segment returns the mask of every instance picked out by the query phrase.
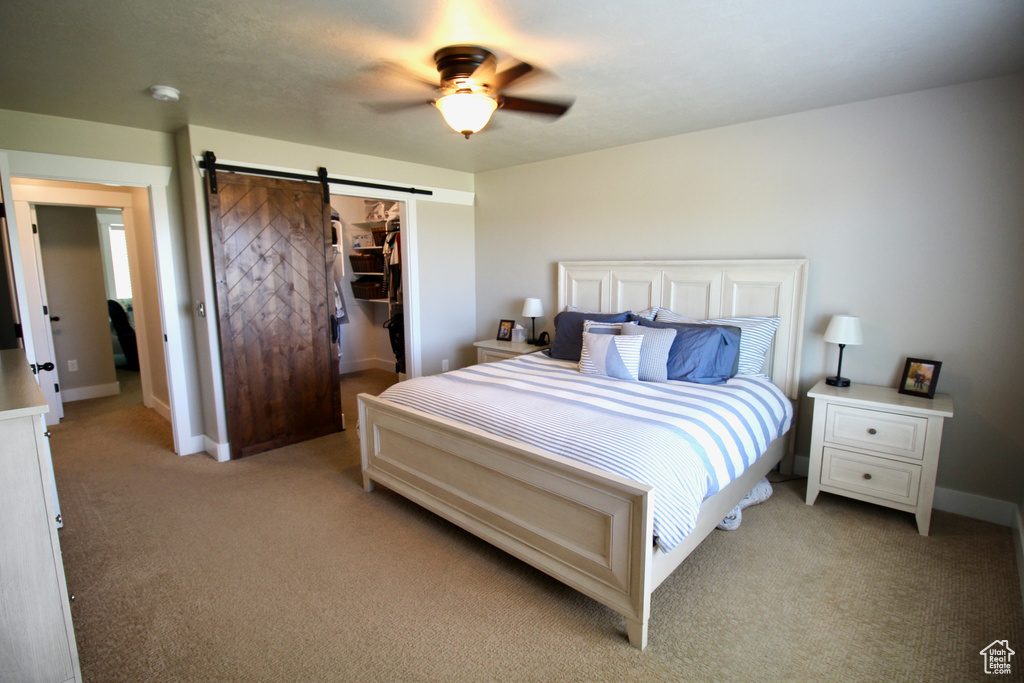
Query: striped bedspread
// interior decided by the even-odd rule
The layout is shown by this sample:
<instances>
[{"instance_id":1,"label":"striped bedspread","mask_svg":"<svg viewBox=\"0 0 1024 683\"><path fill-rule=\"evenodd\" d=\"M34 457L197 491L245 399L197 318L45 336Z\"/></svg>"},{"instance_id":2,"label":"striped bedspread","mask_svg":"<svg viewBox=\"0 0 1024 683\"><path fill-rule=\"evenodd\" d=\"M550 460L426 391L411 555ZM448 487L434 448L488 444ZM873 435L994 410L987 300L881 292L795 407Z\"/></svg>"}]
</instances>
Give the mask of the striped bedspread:
<instances>
[{"instance_id":1,"label":"striped bedspread","mask_svg":"<svg viewBox=\"0 0 1024 683\"><path fill-rule=\"evenodd\" d=\"M654 487L654 538L663 551L671 551L694 528L702 501L731 482L765 452L770 442L788 430L792 420L792 405L783 392L764 377L739 376L722 385L709 386L682 382L655 383L626 381L579 373L576 363L553 359L541 352L499 362L476 365L458 371L406 381L387 389L381 398L512 439Z\"/></svg>"}]
</instances>

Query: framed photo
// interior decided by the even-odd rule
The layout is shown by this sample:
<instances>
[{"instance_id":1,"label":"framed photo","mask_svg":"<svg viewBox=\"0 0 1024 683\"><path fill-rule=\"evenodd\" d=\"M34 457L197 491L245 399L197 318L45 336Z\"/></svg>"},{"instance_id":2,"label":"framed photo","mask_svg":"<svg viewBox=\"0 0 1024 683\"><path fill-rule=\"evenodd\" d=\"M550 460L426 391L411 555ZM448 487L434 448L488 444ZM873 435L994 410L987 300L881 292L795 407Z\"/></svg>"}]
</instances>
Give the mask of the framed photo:
<instances>
[{"instance_id":1,"label":"framed photo","mask_svg":"<svg viewBox=\"0 0 1024 683\"><path fill-rule=\"evenodd\" d=\"M938 378L942 363L937 361L912 358L907 358L898 390L899 393L917 396L930 399L934 397Z\"/></svg>"},{"instance_id":2,"label":"framed photo","mask_svg":"<svg viewBox=\"0 0 1024 683\"><path fill-rule=\"evenodd\" d=\"M499 326L497 334L497 340L502 341L512 341L512 334L515 324L515 320L501 320Z\"/></svg>"}]
</instances>

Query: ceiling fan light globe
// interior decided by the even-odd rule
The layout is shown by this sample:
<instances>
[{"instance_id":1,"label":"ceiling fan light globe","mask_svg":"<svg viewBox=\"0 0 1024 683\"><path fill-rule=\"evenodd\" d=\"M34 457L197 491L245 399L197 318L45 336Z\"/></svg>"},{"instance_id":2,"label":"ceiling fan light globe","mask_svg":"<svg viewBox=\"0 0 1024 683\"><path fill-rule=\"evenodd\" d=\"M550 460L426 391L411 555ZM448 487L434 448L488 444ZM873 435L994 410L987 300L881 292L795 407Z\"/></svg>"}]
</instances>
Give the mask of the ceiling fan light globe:
<instances>
[{"instance_id":1,"label":"ceiling fan light globe","mask_svg":"<svg viewBox=\"0 0 1024 683\"><path fill-rule=\"evenodd\" d=\"M474 93L458 92L439 98L434 105L440 110L445 120L452 129L468 137L485 127L497 106L497 102L494 98Z\"/></svg>"}]
</instances>

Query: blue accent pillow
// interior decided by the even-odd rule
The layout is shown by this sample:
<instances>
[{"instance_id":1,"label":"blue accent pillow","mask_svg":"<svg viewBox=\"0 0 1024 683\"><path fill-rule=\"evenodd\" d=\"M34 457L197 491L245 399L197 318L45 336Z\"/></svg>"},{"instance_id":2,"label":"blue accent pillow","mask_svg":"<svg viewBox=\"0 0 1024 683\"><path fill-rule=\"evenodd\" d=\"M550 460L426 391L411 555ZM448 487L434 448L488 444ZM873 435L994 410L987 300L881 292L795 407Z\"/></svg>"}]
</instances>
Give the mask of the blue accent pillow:
<instances>
[{"instance_id":1,"label":"blue accent pillow","mask_svg":"<svg viewBox=\"0 0 1024 683\"><path fill-rule=\"evenodd\" d=\"M625 336L585 332L582 339L582 350L579 365L580 372L588 374L597 374L624 380L638 381L641 348L643 336Z\"/></svg>"},{"instance_id":2,"label":"blue accent pillow","mask_svg":"<svg viewBox=\"0 0 1024 683\"><path fill-rule=\"evenodd\" d=\"M729 379L737 362L739 351L740 335L724 326L680 323L663 323L640 320L639 324L644 327L676 329L676 335L669 353L667 368L668 379L686 381L704 384L721 384Z\"/></svg>"},{"instance_id":3,"label":"blue accent pillow","mask_svg":"<svg viewBox=\"0 0 1024 683\"><path fill-rule=\"evenodd\" d=\"M683 317L667 309L659 309L655 319L659 322L682 322L696 324L724 325L724 326L742 329L737 371L732 374L756 375L761 373L774 336L780 324L780 318L775 316L763 317L746 317L726 318L698 321Z\"/></svg>"},{"instance_id":4,"label":"blue accent pillow","mask_svg":"<svg viewBox=\"0 0 1024 683\"><path fill-rule=\"evenodd\" d=\"M605 322L628 322L631 313L627 312L612 314L606 314L570 311L564 311L557 314L554 319L555 333L550 351L553 358L568 360L578 362L581 358L583 339L583 328L585 320L593 320Z\"/></svg>"}]
</instances>

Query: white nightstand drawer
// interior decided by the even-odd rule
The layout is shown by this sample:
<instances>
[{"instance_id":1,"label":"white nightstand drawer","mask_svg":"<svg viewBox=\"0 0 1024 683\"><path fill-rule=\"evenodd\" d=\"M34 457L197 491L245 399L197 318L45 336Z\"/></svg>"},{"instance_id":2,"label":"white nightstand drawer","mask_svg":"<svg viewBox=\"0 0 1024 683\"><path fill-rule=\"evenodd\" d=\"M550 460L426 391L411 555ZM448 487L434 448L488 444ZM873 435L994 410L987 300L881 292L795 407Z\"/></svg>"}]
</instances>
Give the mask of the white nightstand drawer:
<instances>
[{"instance_id":1,"label":"white nightstand drawer","mask_svg":"<svg viewBox=\"0 0 1024 683\"><path fill-rule=\"evenodd\" d=\"M821 475L821 484L912 506L917 504L920 485L921 466L833 448L824 447Z\"/></svg>"},{"instance_id":2,"label":"white nightstand drawer","mask_svg":"<svg viewBox=\"0 0 1024 683\"><path fill-rule=\"evenodd\" d=\"M869 449L878 452L919 459L923 459L925 435L928 423L927 418L890 412L885 412L840 405L830 404L827 411L824 441Z\"/></svg>"}]
</instances>

